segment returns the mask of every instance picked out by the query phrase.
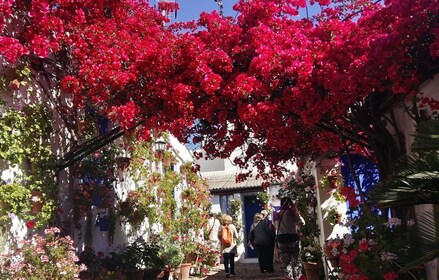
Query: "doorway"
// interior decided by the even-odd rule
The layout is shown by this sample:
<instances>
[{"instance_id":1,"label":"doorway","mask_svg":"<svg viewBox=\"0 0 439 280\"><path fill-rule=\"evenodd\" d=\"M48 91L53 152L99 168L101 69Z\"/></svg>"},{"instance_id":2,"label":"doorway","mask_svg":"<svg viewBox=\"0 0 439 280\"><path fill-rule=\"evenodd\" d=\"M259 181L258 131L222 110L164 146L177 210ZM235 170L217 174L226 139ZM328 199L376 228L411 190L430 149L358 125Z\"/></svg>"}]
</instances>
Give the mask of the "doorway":
<instances>
[{"instance_id":1,"label":"doorway","mask_svg":"<svg viewBox=\"0 0 439 280\"><path fill-rule=\"evenodd\" d=\"M259 212L261 212L263 208L262 207L258 202L257 198L256 200L256 195L251 195L249 196L245 196L244 199L244 210L245 228L244 239L245 249L246 255L245 253L246 258L256 258L257 254L256 250L252 249L251 249L246 245L248 240L248 234L251 226L253 222L254 215Z\"/></svg>"}]
</instances>

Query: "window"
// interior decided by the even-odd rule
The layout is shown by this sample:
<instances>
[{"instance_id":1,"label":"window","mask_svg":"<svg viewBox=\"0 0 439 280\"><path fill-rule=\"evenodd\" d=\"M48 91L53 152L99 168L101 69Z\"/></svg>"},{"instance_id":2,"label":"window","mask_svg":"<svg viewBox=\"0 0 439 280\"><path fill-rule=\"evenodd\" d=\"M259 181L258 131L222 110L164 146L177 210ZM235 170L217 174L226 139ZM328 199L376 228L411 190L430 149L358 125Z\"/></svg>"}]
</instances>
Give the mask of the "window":
<instances>
[{"instance_id":1,"label":"window","mask_svg":"<svg viewBox=\"0 0 439 280\"><path fill-rule=\"evenodd\" d=\"M227 195L221 195L219 196L221 212L224 213L226 213L230 215L230 202L233 198L233 195L229 194L225 194Z\"/></svg>"}]
</instances>

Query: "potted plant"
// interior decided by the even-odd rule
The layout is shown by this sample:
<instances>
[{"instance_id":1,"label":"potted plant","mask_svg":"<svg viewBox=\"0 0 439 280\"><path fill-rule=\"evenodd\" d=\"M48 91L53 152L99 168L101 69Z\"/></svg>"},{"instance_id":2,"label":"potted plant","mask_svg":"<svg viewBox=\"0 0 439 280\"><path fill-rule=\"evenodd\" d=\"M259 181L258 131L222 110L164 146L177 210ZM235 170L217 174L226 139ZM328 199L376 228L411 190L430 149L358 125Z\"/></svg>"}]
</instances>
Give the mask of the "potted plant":
<instances>
[{"instance_id":1,"label":"potted plant","mask_svg":"<svg viewBox=\"0 0 439 280\"><path fill-rule=\"evenodd\" d=\"M150 223L154 223L157 218L155 203L156 199L152 191L140 188L134 191L130 191L126 200L118 202L118 214L121 218L121 220L130 224L133 230L137 230L147 217Z\"/></svg>"},{"instance_id":2,"label":"potted plant","mask_svg":"<svg viewBox=\"0 0 439 280\"><path fill-rule=\"evenodd\" d=\"M199 252L200 254L199 247L201 244L193 239L194 238L188 235L184 235L180 240L181 245L181 249L183 256L183 260L181 264L181 276L179 279L185 280L189 279L189 275L190 269L194 263L196 263L198 256Z\"/></svg>"},{"instance_id":3,"label":"potted plant","mask_svg":"<svg viewBox=\"0 0 439 280\"><path fill-rule=\"evenodd\" d=\"M158 241L160 246L160 256L164 262L165 266L164 276L172 276L178 266L182 263L183 259L183 255L179 244L172 238L167 235ZM165 280L169 278L164 277Z\"/></svg>"},{"instance_id":4,"label":"potted plant","mask_svg":"<svg viewBox=\"0 0 439 280\"><path fill-rule=\"evenodd\" d=\"M307 279L308 280L315 280L324 279L323 262L322 258L323 254L322 247L319 245L311 242L308 246L303 246L301 250L301 259L302 263ZM303 244L307 243L306 239Z\"/></svg>"},{"instance_id":5,"label":"potted plant","mask_svg":"<svg viewBox=\"0 0 439 280\"><path fill-rule=\"evenodd\" d=\"M123 270L125 275L131 279L156 279L158 274L160 273L165 266L165 263L161 257L160 254L161 249L159 245L155 243L148 243L141 238L139 238L134 242L125 247L122 252L122 256Z\"/></svg>"},{"instance_id":6,"label":"potted plant","mask_svg":"<svg viewBox=\"0 0 439 280\"><path fill-rule=\"evenodd\" d=\"M267 191L263 190L265 191L262 191L258 192L256 197L259 202L260 205L266 209L269 201L270 201L270 197Z\"/></svg>"},{"instance_id":7,"label":"potted plant","mask_svg":"<svg viewBox=\"0 0 439 280\"><path fill-rule=\"evenodd\" d=\"M331 264L332 267L338 267L339 265L339 258L342 253L343 245L343 239L339 238L333 238L335 239L326 240L324 245L323 246L323 252L326 258Z\"/></svg>"},{"instance_id":8,"label":"potted plant","mask_svg":"<svg viewBox=\"0 0 439 280\"><path fill-rule=\"evenodd\" d=\"M166 166L170 166L172 162L173 157L172 155L172 151L168 150L165 150L161 153L163 153L163 158L162 160L164 165Z\"/></svg>"}]
</instances>

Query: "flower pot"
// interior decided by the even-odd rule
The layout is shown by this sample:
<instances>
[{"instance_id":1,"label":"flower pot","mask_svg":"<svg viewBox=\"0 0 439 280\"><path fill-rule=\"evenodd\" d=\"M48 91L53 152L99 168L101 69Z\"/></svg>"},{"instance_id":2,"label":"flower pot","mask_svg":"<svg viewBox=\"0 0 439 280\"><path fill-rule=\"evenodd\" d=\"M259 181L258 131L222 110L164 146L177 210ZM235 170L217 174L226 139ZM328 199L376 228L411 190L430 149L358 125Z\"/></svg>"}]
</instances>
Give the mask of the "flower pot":
<instances>
[{"instance_id":1,"label":"flower pot","mask_svg":"<svg viewBox=\"0 0 439 280\"><path fill-rule=\"evenodd\" d=\"M158 151L156 151L154 152L154 156L155 156L157 160L162 160L163 158L163 153Z\"/></svg>"},{"instance_id":2,"label":"flower pot","mask_svg":"<svg viewBox=\"0 0 439 280\"><path fill-rule=\"evenodd\" d=\"M323 268L323 263L313 263L303 262L302 264L305 271L305 273L307 280L317 280L324 279L325 275Z\"/></svg>"},{"instance_id":3,"label":"flower pot","mask_svg":"<svg viewBox=\"0 0 439 280\"><path fill-rule=\"evenodd\" d=\"M335 189L337 188L337 177L332 175L331 175L327 176L327 177L329 185L330 188Z\"/></svg>"},{"instance_id":4,"label":"flower pot","mask_svg":"<svg viewBox=\"0 0 439 280\"><path fill-rule=\"evenodd\" d=\"M124 172L128 171L130 163L131 163L131 158L127 157L119 157L115 159L115 160L117 167L119 170Z\"/></svg>"},{"instance_id":5,"label":"flower pot","mask_svg":"<svg viewBox=\"0 0 439 280\"><path fill-rule=\"evenodd\" d=\"M33 190L31 191L32 199L32 212L33 214L37 214L40 213L43 205L42 200L42 192L38 190Z\"/></svg>"},{"instance_id":6,"label":"flower pot","mask_svg":"<svg viewBox=\"0 0 439 280\"><path fill-rule=\"evenodd\" d=\"M181 165L179 169L180 169L180 174L182 175L186 175L187 169L186 171L186 166L182 165Z\"/></svg>"},{"instance_id":7,"label":"flower pot","mask_svg":"<svg viewBox=\"0 0 439 280\"><path fill-rule=\"evenodd\" d=\"M183 263L181 264L180 273L181 271L180 275L179 280L188 280L189 278L190 271L192 264L193 263Z\"/></svg>"},{"instance_id":8,"label":"flower pot","mask_svg":"<svg viewBox=\"0 0 439 280\"><path fill-rule=\"evenodd\" d=\"M163 161L163 165L166 166L171 166L172 160L171 158L164 158Z\"/></svg>"},{"instance_id":9,"label":"flower pot","mask_svg":"<svg viewBox=\"0 0 439 280\"><path fill-rule=\"evenodd\" d=\"M180 280L181 276L181 263L180 265L176 267L174 271L175 279L176 279Z\"/></svg>"}]
</instances>

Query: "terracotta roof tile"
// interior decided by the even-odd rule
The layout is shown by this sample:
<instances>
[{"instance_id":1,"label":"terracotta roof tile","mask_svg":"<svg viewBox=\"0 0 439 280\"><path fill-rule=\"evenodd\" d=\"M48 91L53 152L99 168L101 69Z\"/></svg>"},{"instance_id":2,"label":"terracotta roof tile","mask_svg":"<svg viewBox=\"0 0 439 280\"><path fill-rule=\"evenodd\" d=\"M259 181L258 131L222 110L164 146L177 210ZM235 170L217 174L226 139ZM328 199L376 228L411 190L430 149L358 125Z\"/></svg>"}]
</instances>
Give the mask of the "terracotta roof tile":
<instances>
[{"instance_id":1,"label":"terracotta roof tile","mask_svg":"<svg viewBox=\"0 0 439 280\"><path fill-rule=\"evenodd\" d=\"M203 172L202 177L206 180L208 184L209 190L222 190L243 189L260 187L264 181L264 180L260 178L256 179L254 174L253 177L249 177L246 181L237 183L236 180L236 171L216 171L212 172Z\"/></svg>"}]
</instances>

